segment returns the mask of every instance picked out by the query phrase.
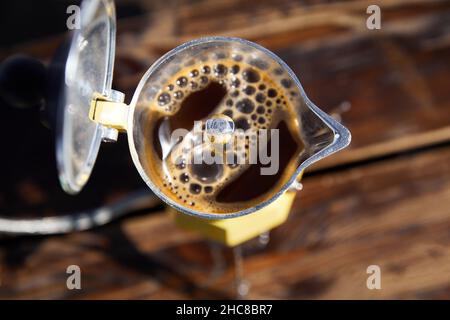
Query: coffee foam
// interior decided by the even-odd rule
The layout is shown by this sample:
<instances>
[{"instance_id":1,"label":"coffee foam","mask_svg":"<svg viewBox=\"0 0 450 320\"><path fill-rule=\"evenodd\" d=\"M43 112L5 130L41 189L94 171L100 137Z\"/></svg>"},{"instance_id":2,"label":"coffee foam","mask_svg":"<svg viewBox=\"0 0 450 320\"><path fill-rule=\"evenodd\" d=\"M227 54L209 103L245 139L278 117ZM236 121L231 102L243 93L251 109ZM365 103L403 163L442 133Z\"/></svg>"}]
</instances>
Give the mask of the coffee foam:
<instances>
[{"instance_id":1,"label":"coffee foam","mask_svg":"<svg viewBox=\"0 0 450 320\"><path fill-rule=\"evenodd\" d=\"M299 93L289 76L274 62L247 56L245 52L234 53L212 52L209 57L203 56L189 60L187 65L181 65L149 102L148 125L146 151L148 162L147 166L150 177L166 195L183 206L204 212L225 213L239 211L255 205L275 194L289 178L298 165L296 160L291 161L283 168L276 184L268 191L247 201L231 202L218 202L217 197L224 188L237 179L249 168L248 160L251 148L257 143L257 139L246 137L243 144L231 148L232 155L221 151L214 155L222 159L224 164L192 164L192 158L196 151L187 138L171 147L165 142L172 131L171 122L185 105L186 100L194 94L208 90L214 86L224 88L224 96L208 115L222 114L232 118L236 128L248 132L256 132L261 129L275 129L282 122L286 123L297 146L297 152L301 151L300 129L294 109L299 100ZM201 146L214 154L216 150L210 142L201 140ZM247 159L247 163L229 163L230 158L235 159L240 156ZM193 122L185 126L192 134ZM207 116L194 120L206 122ZM199 104L197 108L205 107ZM232 139L239 139L237 135Z\"/></svg>"}]
</instances>

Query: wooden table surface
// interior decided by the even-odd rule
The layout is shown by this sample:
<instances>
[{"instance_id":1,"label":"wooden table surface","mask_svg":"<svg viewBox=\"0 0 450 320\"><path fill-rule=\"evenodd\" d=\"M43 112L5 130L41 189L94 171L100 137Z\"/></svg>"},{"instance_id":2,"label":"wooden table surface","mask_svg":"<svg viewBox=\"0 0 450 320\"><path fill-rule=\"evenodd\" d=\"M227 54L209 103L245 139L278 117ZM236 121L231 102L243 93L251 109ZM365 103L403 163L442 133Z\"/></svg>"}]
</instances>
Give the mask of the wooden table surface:
<instances>
[{"instance_id":1,"label":"wooden table surface","mask_svg":"<svg viewBox=\"0 0 450 320\"><path fill-rule=\"evenodd\" d=\"M304 188L297 196L288 222L271 232L271 240L265 249L252 242L244 246L244 275L250 286L248 298L305 299L387 299L450 299L450 1L400 0L381 1L382 30L372 31L365 29L366 9L372 1L351 1L326 3L322 1L234 1L168 1L166 6L136 0L143 13L139 16L119 20L114 87L126 93L129 100L140 78L155 59L174 46L195 37L214 34L244 37L262 44L278 53L296 72L311 100L344 123L352 131L353 141L348 149L316 165L307 172L303 180ZM198 235L177 229L161 206L150 212L139 212L104 227L90 231L61 236L4 238L0 240L0 299L52 298L89 299L233 298L234 271L230 249L216 247ZM60 191L55 176L51 134L34 124L31 118L26 120L30 127L17 137L23 142L38 136L37 146L23 147L4 166L0 208L12 216L52 214L106 203L133 189L144 186L131 165L125 139L103 148L92 179L79 197L71 198ZM0 57L21 51L47 60L57 45L59 36L3 50ZM82 290L66 290L66 267L72 264L79 265L82 271ZM382 290L368 290L366 269L369 265L379 265L382 273ZM218 273L213 253L219 250L224 260L223 268ZM14 130L14 120L25 121L22 114L13 113L11 123L1 130ZM16 142L9 142L8 148L18 148ZM119 12L124 2L118 1Z\"/></svg>"}]
</instances>

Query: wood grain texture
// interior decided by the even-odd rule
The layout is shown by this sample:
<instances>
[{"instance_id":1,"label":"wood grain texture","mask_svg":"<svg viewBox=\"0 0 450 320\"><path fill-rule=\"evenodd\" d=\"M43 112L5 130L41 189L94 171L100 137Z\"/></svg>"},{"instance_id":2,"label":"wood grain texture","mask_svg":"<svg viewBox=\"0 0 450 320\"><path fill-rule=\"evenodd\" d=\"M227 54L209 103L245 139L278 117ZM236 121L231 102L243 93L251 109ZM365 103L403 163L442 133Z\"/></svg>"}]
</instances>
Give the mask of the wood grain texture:
<instances>
[{"instance_id":1,"label":"wood grain texture","mask_svg":"<svg viewBox=\"0 0 450 320\"><path fill-rule=\"evenodd\" d=\"M260 1L256 7L253 1L201 1L197 3L181 2L174 15L172 10L162 10L154 15L158 28L149 27L147 32L138 35L124 34L125 41L118 40L117 87L131 96L141 76L154 59L177 45L197 37L211 35L239 36L255 41L275 51L296 73L311 100L326 111L332 114L349 127L353 134L353 142L347 150L316 165L314 169L365 160L450 140L450 97L447 90L450 71L450 2L446 1L385 1L380 4L383 15L382 30L370 31L365 28L366 10L371 1L350 1L327 4L314 2L303 4L290 1ZM121 66L124 62L126 72L122 72ZM220 17L215 17L214 12L220 12ZM127 65L136 68L131 72Z\"/></svg>"},{"instance_id":2,"label":"wood grain texture","mask_svg":"<svg viewBox=\"0 0 450 320\"><path fill-rule=\"evenodd\" d=\"M306 299L417 298L425 299L450 297L450 147L438 149L329 173L304 178L304 190L299 193L288 222L272 232L272 240L266 249L259 249L249 243L245 248L245 276L251 287L249 298ZM224 270L216 275L208 243L193 234L182 231L174 226L168 215L161 212L156 214L136 216L95 231L56 237L12 239L4 242L1 248L2 282L0 298L61 298L92 299L219 298L233 297L233 271L230 253L222 248L225 264ZM83 273L82 291L70 291L65 288L66 269L69 264L79 264ZM380 265L382 273L382 289L370 291L366 286L366 270L369 265Z\"/></svg>"},{"instance_id":3,"label":"wood grain texture","mask_svg":"<svg viewBox=\"0 0 450 320\"><path fill-rule=\"evenodd\" d=\"M144 12L142 16L120 20L118 26L114 87L125 93L129 102L140 79L153 62L170 49L186 41L203 36L218 35L243 37L261 44L274 51L292 67L312 101L326 111L333 114L351 129L353 136L352 145L344 152L320 163L314 168L322 168L347 163L360 161L450 140L450 100L447 77L450 72L450 2L442 0L395 0L379 1L382 12L382 28L378 31L368 31L365 26L367 15L366 10L371 1L360 0L352 1L272 1L230 0L208 1L169 1L150 3L136 0ZM19 50L29 53L48 61L61 39L55 36L49 39L22 45L1 52L0 58Z\"/></svg>"},{"instance_id":4,"label":"wood grain texture","mask_svg":"<svg viewBox=\"0 0 450 320\"><path fill-rule=\"evenodd\" d=\"M276 1L219 0L139 2L146 14L119 21L114 87L126 93L128 102L145 70L166 51L183 42L204 35L223 35L244 37L264 45L278 53L296 72L311 100L344 123L353 132L353 141L349 149L318 164L304 179L304 190L298 195L288 222L273 231L268 248L261 248L254 242L245 245L245 275L251 286L249 298L331 299L391 298L450 299L450 111L450 1L396 0L382 1L382 31L365 30L366 8L373 1ZM88 299L233 298L233 269L230 249L220 248L224 261L222 270L215 262L210 243L196 235L177 229L161 207L152 212L142 212L97 230L64 236L0 239L0 299L53 298ZM91 181L80 196L72 199L60 190L56 177L51 134L22 112L14 110L1 130L4 136L16 131L15 140L7 139L5 149L14 151L15 157L2 159L0 209L12 216L27 215L39 216L97 206L143 185L130 160L125 138L117 144L103 147ZM14 52L30 53L47 61L62 38L54 37L9 48L0 53L0 59ZM83 274L81 291L67 291L65 269L72 264L80 265ZM366 268L374 263L382 269L382 290L368 290ZM24 129L18 132L16 125L20 120Z\"/></svg>"}]
</instances>

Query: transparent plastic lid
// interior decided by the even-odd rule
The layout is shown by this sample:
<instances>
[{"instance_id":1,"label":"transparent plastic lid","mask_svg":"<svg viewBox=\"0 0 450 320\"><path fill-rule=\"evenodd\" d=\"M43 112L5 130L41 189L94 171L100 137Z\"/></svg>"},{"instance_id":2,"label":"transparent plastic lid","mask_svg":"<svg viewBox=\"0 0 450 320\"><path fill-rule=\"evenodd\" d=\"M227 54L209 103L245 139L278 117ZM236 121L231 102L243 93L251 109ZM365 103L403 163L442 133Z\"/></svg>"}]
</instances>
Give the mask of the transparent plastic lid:
<instances>
[{"instance_id":1,"label":"transparent plastic lid","mask_svg":"<svg viewBox=\"0 0 450 320\"><path fill-rule=\"evenodd\" d=\"M101 144L103 127L89 119L89 109L93 93L97 92L109 97L111 90L114 58L116 21L114 4L112 0L84 0L81 6L81 27L73 33L69 52L65 68L64 83L58 104L58 111L56 141L56 151L60 182L66 192L74 194L81 190L89 178Z\"/></svg>"}]
</instances>

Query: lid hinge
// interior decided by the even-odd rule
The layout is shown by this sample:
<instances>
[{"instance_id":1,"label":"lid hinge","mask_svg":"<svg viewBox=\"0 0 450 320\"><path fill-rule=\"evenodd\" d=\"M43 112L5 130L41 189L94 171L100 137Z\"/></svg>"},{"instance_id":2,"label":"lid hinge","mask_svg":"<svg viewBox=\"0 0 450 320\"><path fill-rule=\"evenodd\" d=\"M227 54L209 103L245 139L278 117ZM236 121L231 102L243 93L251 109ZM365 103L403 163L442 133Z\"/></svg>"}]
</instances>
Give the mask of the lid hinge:
<instances>
[{"instance_id":1,"label":"lid hinge","mask_svg":"<svg viewBox=\"0 0 450 320\"><path fill-rule=\"evenodd\" d=\"M113 90L112 94L108 98L98 93L94 93L93 97L90 104L89 118L93 121L102 125L106 128L104 131L106 135L104 140L117 140L112 137L114 135L112 131L118 130L119 131L126 131L127 129L129 106L123 103L124 97L122 93Z\"/></svg>"}]
</instances>

